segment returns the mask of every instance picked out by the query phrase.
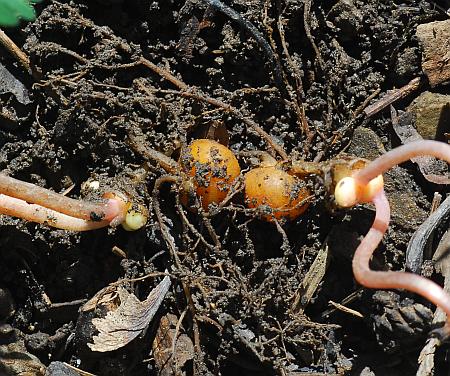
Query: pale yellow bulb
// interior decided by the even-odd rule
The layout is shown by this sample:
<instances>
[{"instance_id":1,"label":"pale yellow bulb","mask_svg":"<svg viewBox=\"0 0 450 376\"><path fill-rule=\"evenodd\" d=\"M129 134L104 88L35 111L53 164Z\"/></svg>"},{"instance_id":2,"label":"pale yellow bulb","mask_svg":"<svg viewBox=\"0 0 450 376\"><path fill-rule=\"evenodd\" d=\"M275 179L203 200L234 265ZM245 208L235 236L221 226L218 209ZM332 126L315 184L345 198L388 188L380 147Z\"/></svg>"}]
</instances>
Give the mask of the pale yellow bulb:
<instances>
[{"instance_id":1,"label":"pale yellow bulb","mask_svg":"<svg viewBox=\"0 0 450 376\"><path fill-rule=\"evenodd\" d=\"M147 211L143 206L139 205L135 205L135 208L130 208L127 212L125 219L122 223L122 227L127 231L135 231L143 227L146 223L148 218Z\"/></svg>"},{"instance_id":2,"label":"pale yellow bulb","mask_svg":"<svg viewBox=\"0 0 450 376\"><path fill-rule=\"evenodd\" d=\"M346 177L340 180L336 186L335 191L335 201L337 205L344 208L351 207L357 204L371 202L376 194L383 188L384 182L382 175L380 175L373 179L366 185L361 185L352 177Z\"/></svg>"},{"instance_id":3,"label":"pale yellow bulb","mask_svg":"<svg viewBox=\"0 0 450 376\"><path fill-rule=\"evenodd\" d=\"M345 208L355 206L358 202L358 186L354 178L350 177L344 177L338 182L336 186L334 195L336 204L341 207Z\"/></svg>"}]
</instances>

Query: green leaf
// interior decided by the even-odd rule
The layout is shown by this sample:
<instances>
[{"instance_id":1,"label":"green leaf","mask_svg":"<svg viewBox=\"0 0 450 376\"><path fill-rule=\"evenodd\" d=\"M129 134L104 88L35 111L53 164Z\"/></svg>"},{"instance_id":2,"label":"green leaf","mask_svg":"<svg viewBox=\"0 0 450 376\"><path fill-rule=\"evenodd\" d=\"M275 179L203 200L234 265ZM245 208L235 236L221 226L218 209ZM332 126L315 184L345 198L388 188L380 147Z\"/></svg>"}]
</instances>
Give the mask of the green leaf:
<instances>
[{"instance_id":1,"label":"green leaf","mask_svg":"<svg viewBox=\"0 0 450 376\"><path fill-rule=\"evenodd\" d=\"M5 26L15 26L18 24L20 19L30 21L35 19L35 14L34 9L31 4L29 0L0 0L0 25ZM33 0L32 3L35 3L41 0Z\"/></svg>"}]
</instances>

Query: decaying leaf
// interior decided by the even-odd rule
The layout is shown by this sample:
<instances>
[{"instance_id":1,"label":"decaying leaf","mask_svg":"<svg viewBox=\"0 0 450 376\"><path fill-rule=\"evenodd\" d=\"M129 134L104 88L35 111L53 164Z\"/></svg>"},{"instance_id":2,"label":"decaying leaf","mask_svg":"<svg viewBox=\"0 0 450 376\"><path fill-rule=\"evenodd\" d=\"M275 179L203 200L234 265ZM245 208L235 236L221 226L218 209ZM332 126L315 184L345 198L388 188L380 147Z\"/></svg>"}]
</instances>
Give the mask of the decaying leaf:
<instances>
[{"instance_id":1,"label":"decaying leaf","mask_svg":"<svg viewBox=\"0 0 450 376\"><path fill-rule=\"evenodd\" d=\"M93 343L88 345L91 350L101 352L112 351L124 346L142 333L148 325L157 311L170 287L171 283L167 275L150 293L146 299L141 302L135 295L128 293L123 287L118 287L117 291L120 301L120 305L116 310L108 312L104 318L94 318L92 322L100 334L93 337Z\"/></svg>"},{"instance_id":2,"label":"decaying leaf","mask_svg":"<svg viewBox=\"0 0 450 376\"><path fill-rule=\"evenodd\" d=\"M302 313L307 305L310 301L317 289L324 276L329 264L330 258L330 253L328 244L326 241L317 255L313 263L303 279L302 283L296 293L292 309L293 312Z\"/></svg>"},{"instance_id":3,"label":"decaying leaf","mask_svg":"<svg viewBox=\"0 0 450 376\"><path fill-rule=\"evenodd\" d=\"M81 307L81 311L86 312L94 310L97 306L102 305L107 305L112 303L113 305L117 297L117 286L113 285L109 285L99 291Z\"/></svg>"},{"instance_id":4,"label":"decaying leaf","mask_svg":"<svg viewBox=\"0 0 450 376\"><path fill-rule=\"evenodd\" d=\"M184 375L182 368L188 360L194 359L194 346L190 338L179 330L177 331L178 318L172 314L167 314L161 318L159 326L153 344L153 354L155 361L157 367L161 376L178 375Z\"/></svg>"}]
</instances>

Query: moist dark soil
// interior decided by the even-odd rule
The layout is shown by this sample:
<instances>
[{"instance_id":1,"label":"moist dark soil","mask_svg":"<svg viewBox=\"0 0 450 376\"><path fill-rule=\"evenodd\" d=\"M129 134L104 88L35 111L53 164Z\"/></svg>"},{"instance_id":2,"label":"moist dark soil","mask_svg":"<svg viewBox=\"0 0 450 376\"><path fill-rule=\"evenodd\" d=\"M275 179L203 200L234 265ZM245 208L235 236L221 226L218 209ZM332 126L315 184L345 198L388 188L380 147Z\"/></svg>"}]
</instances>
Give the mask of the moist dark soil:
<instances>
[{"instance_id":1,"label":"moist dark soil","mask_svg":"<svg viewBox=\"0 0 450 376\"><path fill-rule=\"evenodd\" d=\"M374 217L370 205L344 211L334 209L326 183L321 176L308 176L307 183L314 197L304 215L287 223L268 223L259 218L260 210L245 210L243 192L237 184L235 194L225 204L211 208L209 213L185 209L179 202L179 180L161 177L174 174L144 151L151 148L178 162L181 149L195 138L215 138L236 153L243 172L258 163L257 152L264 151L281 161L305 160L324 163L336 159L340 152L371 158L401 143L392 129L389 109L367 118L362 109L388 91L422 75L420 50L415 35L417 24L447 19L445 1L342 0L338 1L227 0L225 8L218 0L110 1L44 1L36 6L37 20L4 31L30 59L32 73L26 71L8 50L1 46L0 64L17 79L16 90L0 87L0 169L6 174L78 198L97 200L105 190L117 189L149 208L147 226L132 233L117 227L75 234L3 215L0 219L0 305L2 374L20 374L9 362L32 362L37 368L29 374L72 374L65 364L98 375L335 375L414 375L419 354L429 334L434 306L413 294L364 290L353 279L351 264L352 253ZM96 332L91 319L106 315L100 307L85 313L80 307L100 290L117 281L142 301L167 273L171 276L171 287L150 324L134 341L113 352L92 352L88 346ZM388 178L388 197L403 193L393 224L372 265L378 269L404 269L406 244L417 227L427 216L434 187L424 180L412 164ZM189 345L177 367L172 358L163 366L154 342L163 318L174 317L177 330ZM437 374L444 371L448 346L438 348L435 359ZM416 307L413 323L399 313L405 307ZM394 103L402 111L417 93ZM170 344L164 349L169 355L175 347Z\"/></svg>"}]
</instances>

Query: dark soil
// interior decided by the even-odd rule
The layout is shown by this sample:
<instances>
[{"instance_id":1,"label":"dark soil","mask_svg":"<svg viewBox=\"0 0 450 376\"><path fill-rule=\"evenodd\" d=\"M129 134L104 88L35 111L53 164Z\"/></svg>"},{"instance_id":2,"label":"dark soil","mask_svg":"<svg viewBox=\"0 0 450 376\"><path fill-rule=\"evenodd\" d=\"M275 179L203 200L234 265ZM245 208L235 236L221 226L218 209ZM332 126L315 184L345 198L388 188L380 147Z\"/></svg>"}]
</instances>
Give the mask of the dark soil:
<instances>
[{"instance_id":1,"label":"dark soil","mask_svg":"<svg viewBox=\"0 0 450 376\"><path fill-rule=\"evenodd\" d=\"M183 319L179 326L194 345L194 356L178 371L187 375L307 375L341 374L412 375L416 372L418 355L428 336L433 306L411 294L360 290L351 273L351 254L374 218L370 207L333 212L323 180L313 177L309 183L315 194L314 201L301 219L279 226L259 220L256 212L244 210L242 193L206 217L200 212L187 212L179 205L176 188L164 183L156 196L172 240L162 237L152 196L155 181L167 172L142 152L142 146L151 147L177 161L181 147L196 137L214 134L235 152L267 151L281 160L279 153L250 125L253 120L293 159L321 162L330 160L343 151L369 157L377 150L357 140L364 128L387 149L400 143L391 128L389 110L366 120L360 109L378 88L383 93L422 75L415 31L417 24L448 18L432 1L355 0L351 1L226 1L243 18L240 22L204 1L85 0L73 2L44 1L37 6L38 20L5 31L30 58L34 73L30 76L3 47L0 62L28 89L30 103L0 87L0 167L5 174L61 192L73 185L70 197L98 197L107 187L125 191L150 209L146 228L130 233L118 228L75 234L4 216L0 217L0 319L3 323L0 343L23 341L25 354L33 354L46 366L57 360L98 375L158 375L152 344L161 318L169 313ZM89 351L94 329L90 320L102 310L79 313L80 305L114 281L151 275L144 280L122 284L142 300L160 282L165 269L171 274L172 286L147 331L127 346L107 354ZM413 165L391 177L388 193L404 192L415 209L410 220L397 216L373 267L403 269L406 244L415 229L426 216L433 187L421 179ZM314 285L312 298L305 297L303 281L318 253L328 248L331 257L325 275ZM422 314L422 323L398 322L398 314L404 306L415 306ZM363 318L330 307L330 300L362 313ZM435 361L441 371L448 347L439 348ZM84 188L87 181L100 181L100 191L92 192ZM255 158L238 157L242 168L250 168ZM142 57L164 70L162 75L143 62ZM414 98L409 97L394 105L401 110Z\"/></svg>"}]
</instances>

